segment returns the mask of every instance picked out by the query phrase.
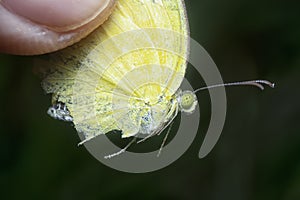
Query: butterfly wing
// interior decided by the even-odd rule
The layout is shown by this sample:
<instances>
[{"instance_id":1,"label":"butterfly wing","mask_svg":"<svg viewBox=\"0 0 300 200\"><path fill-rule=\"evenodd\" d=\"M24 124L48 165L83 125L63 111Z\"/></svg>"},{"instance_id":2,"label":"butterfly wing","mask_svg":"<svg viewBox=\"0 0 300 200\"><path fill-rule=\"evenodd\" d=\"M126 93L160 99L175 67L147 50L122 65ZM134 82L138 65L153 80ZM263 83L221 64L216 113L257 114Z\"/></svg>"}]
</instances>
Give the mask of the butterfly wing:
<instances>
[{"instance_id":1,"label":"butterfly wing","mask_svg":"<svg viewBox=\"0 0 300 200\"><path fill-rule=\"evenodd\" d=\"M86 140L113 130L122 130L124 137L133 136L139 132L143 117L154 111L153 128L162 121L168 108L168 102L156 103L159 95L172 96L179 87L183 79L186 67L186 58L188 54L188 28L184 5L181 0L119 0L110 18L99 28L87 38L75 45L52 55L44 66L45 78L42 83L45 92L53 94L53 102L61 102L65 103L70 112L77 131L83 133ZM145 106L145 99L150 107ZM177 34L169 34L173 32Z\"/></svg>"}]
</instances>

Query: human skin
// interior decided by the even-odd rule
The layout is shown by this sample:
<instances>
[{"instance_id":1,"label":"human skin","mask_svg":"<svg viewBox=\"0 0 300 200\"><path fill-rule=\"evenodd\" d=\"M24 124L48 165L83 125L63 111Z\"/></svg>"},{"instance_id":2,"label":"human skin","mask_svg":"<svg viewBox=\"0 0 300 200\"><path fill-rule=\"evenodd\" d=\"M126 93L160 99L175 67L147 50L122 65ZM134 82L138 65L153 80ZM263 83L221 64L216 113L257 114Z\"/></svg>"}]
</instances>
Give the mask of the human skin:
<instances>
[{"instance_id":1,"label":"human skin","mask_svg":"<svg viewBox=\"0 0 300 200\"><path fill-rule=\"evenodd\" d=\"M107 19L111 13L115 4L116 0L25 0L0 0L0 52L4 53L20 55L35 55L53 52L71 45L85 37Z\"/></svg>"}]
</instances>

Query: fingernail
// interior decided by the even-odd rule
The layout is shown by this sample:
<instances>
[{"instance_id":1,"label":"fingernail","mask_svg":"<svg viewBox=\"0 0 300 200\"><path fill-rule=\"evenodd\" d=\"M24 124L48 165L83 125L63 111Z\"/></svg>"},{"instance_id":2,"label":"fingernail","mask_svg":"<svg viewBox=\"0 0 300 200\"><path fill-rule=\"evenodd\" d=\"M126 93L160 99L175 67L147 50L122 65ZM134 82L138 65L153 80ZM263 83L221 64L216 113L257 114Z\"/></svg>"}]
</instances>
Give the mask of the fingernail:
<instances>
[{"instance_id":1,"label":"fingernail","mask_svg":"<svg viewBox=\"0 0 300 200\"><path fill-rule=\"evenodd\" d=\"M110 5L113 0L32 0L28 1L20 0L1 0L1 4L11 11L18 15L28 19L34 22L39 24L44 25L59 32L64 32L76 29L88 23L97 17L101 13Z\"/></svg>"}]
</instances>

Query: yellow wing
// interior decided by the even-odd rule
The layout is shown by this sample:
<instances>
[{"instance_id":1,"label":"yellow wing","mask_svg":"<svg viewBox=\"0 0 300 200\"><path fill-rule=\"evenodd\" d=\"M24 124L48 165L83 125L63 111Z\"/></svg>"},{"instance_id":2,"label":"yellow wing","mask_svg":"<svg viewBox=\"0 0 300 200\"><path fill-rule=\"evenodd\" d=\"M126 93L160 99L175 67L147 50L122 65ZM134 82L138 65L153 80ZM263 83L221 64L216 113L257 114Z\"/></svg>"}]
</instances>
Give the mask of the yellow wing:
<instances>
[{"instance_id":1,"label":"yellow wing","mask_svg":"<svg viewBox=\"0 0 300 200\"><path fill-rule=\"evenodd\" d=\"M52 55L47 62L48 70L42 84L45 91L53 94L53 102L59 101L65 103L71 114L77 131L83 133L87 140L100 134L104 134L112 130L122 130L124 137L133 136L139 132L143 118L151 112L154 116L152 129L159 125L164 118L169 107L169 100L179 87L184 77L188 52L188 27L184 4L181 0L119 0L110 18L98 29L80 43ZM163 95L164 99L160 99Z\"/></svg>"}]
</instances>

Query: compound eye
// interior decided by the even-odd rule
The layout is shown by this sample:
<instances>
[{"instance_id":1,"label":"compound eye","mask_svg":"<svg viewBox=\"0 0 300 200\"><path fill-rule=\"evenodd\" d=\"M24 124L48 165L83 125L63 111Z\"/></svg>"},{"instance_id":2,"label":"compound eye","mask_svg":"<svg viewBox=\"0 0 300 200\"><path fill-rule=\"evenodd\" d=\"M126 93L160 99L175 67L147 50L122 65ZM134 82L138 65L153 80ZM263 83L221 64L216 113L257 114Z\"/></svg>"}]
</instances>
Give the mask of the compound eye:
<instances>
[{"instance_id":1,"label":"compound eye","mask_svg":"<svg viewBox=\"0 0 300 200\"><path fill-rule=\"evenodd\" d=\"M180 102L180 107L182 111L189 113L193 113L194 109L195 110L197 103L197 98L195 94L193 92L189 91L184 91L181 96L180 100L179 104Z\"/></svg>"}]
</instances>

